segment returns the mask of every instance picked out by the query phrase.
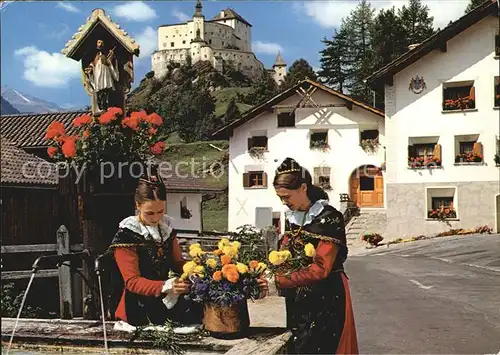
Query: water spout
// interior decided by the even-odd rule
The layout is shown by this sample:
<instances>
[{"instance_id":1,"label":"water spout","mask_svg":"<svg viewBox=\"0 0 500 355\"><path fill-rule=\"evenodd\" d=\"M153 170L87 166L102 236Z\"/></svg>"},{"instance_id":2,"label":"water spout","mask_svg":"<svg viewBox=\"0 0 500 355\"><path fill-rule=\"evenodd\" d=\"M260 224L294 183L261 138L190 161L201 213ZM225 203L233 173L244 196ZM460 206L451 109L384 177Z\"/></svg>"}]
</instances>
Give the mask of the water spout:
<instances>
[{"instance_id":1,"label":"water spout","mask_svg":"<svg viewBox=\"0 0 500 355\"><path fill-rule=\"evenodd\" d=\"M10 339L7 350L6 355L8 355L10 351L15 332L20 318L21 314L23 308L30 288L35 276L36 271L33 271L27 287L23 296L23 298L21 304L12 333Z\"/></svg>"}]
</instances>

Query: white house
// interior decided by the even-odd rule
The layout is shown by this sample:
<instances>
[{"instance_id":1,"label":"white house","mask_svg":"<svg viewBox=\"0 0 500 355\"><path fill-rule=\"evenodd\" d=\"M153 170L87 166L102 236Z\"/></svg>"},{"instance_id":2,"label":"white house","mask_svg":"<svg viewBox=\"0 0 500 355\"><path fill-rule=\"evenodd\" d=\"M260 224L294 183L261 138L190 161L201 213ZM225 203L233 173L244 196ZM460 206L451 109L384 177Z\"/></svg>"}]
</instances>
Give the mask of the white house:
<instances>
[{"instance_id":1,"label":"white house","mask_svg":"<svg viewBox=\"0 0 500 355\"><path fill-rule=\"evenodd\" d=\"M203 14L201 1L197 0L195 11L191 19L184 23L162 25L158 27L158 38L157 49L151 56L153 70L157 79L162 77L168 72L168 63L185 63L189 56L193 64L199 61L209 61L215 69L222 70L223 63L229 61L233 62L236 68L251 78L261 75L264 70L264 65L255 55L252 51L252 25L247 21L232 8L227 8L222 10L210 20L206 20ZM278 53L276 62L270 70L278 83L286 72L286 65Z\"/></svg>"},{"instance_id":2,"label":"white house","mask_svg":"<svg viewBox=\"0 0 500 355\"><path fill-rule=\"evenodd\" d=\"M274 226L284 227L281 202L276 196L272 184L275 170L283 159L291 157L310 170L315 183L324 187L329 195L331 203L340 208L339 194L348 193L359 206L381 208L385 205L383 168L386 140L385 136L384 113L372 107L356 101L316 82L307 79L247 112L242 118L223 127L214 134L218 136L229 136L229 196L228 229L232 231L244 224L257 224L260 209L272 210ZM362 141L365 147L360 146Z\"/></svg>"},{"instance_id":3,"label":"white house","mask_svg":"<svg viewBox=\"0 0 500 355\"><path fill-rule=\"evenodd\" d=\"M499 56L500 52L498 6L496 1L489 0L429 38L369 77L367 81L374 88L385 87L385 127L387 162L387 170L385 174L387 211L387 235L397 237L422 234L426 235L454 228L471 228L486 225L500 231L500 168L500 159L498 143L500 116Z\"/></svg>"}]
</instances>

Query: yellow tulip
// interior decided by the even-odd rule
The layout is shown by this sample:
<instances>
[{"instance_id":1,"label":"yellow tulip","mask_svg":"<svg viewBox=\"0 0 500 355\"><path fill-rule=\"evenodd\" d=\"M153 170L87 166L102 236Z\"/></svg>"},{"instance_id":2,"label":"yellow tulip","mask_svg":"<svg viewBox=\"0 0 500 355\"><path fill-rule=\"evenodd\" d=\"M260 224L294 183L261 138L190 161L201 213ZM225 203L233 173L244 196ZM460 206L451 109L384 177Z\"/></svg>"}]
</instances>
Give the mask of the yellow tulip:
<instances>
[{"instance_id":1,"label":"yellow tulip","mask_svg":"<svg viewBox=\"0 0 500 355\"><path fill-rule=\"evenodd\" d=\"M306 256L310 257L314 257L316 255L316 251L314 247L311 243L307 243L304 248L304 249Z\"/></svg>"},{"instance_id":2,"label":"yellow tulip","mask_svg":"<svg viewBox=\"0 0 500 355\"><path fill-rule=\"evenodd\" d=\"M269 255L269 261L274 265L281 265L285 260L281 257L280 252L276 251L271 251Z\"/></svg>"},{"instance_id":3,"label":"yellow tulip","mask_svg":"<svg viewBox=\"0 0 500 355\"><path fill-rule=\"evenodd\" d=\"M189 250L196 249L201 249L201 247L200 243L193 243L195 244L191 244L189 247Z\"/></svg>"},{"instance_id":4,"label":"yellow tulip","mask_svg":"<svg viewBox=\"0 0 500 355\"><path fill-rule=\"evenodd\" d=\"M203 254L203 253L202 249L198 248L192 248L194 249L190 249L189 254L192 258L198 257Z\"/></svg>"},{"instance_id":5,"label":"yellow tulip","mask_svg":"<svg viewBox=\"0 0 500 355\"><path fill-rule=\"evenodd\" d=\"M196 264L194 261L189 261L185 263L183 267L183 272L189 275L191 274L197 265Z\"/></svg>"},{"instance_id":6,"label":"yellow tulip","mask_svg":"<svg viewBox=\"0 0 500 355\"><path fill-rule=\"evenodd\" d=\"M219 241L218 246L218 248L221 250L223 250L226 245L227 247L230 243L228 239L227 238L223 238Z\"/></svg>"},{"instance_id":7,"label":"yellow tulip","mask_svg":"<svg viewBox=\"0 0 500 355\"><path fill-rule=\"evenodd\" d=\"M248 271L248 266L242 263L237 263L236 265L239 273L242 274L247 273Z\"/></svg>"},{"instance_id":8,"label":"yellow tulip","mask_svg":"<svg viewBox=\"0 0 500 355\"><path fill-rule=\"evenodd\" d=\"M216 260L212 258L208 258L206 261L206 265L211 268L215 268L217 264L217 261Z\"/></svg>"}]
</instances>

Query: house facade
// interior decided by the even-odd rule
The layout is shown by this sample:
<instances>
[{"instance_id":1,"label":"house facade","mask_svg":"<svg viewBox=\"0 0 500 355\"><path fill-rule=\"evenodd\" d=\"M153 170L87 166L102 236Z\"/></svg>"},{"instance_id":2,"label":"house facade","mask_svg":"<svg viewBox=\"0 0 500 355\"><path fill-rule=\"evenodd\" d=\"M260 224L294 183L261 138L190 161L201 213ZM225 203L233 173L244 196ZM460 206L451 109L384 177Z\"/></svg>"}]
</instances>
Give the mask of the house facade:
<instances>
[{"instance_id":1,"label":"house facade","mask_svg":"<svg viewBox=\"0 0 500 355\"><path fill-rule=\"evenodd\" d=\"M359 206L381 208L385 207L384 166L386 138L383 112L358 102L327 87L307 79L292 88L283 92L265 103L250 110L246 115L217 131L214 135L229 137L229 195L228 230L233 231L243 224L259 225L259 215L272 214L272 224L282 229L284 225L283 207L272 185L275 170L285 157L292 157L311 172L315 184L323 187L328 194L332 205L340 207L339 194L348 194Z\"/></svg>"},{"instance_id":2,"label":"house facade","mask_svg":"<svg viewBox=\"0 0 500 355\"><path fill-rule=\"evenodd\" d=\"M373 88L385 88L385 124L387 161L386 182L387 236L394 237L428 235L454 228L473 228L486 225L500 232L500 175L499 128L500 123L499 48L499 28L498 7L495 1L488 1L448 26L368 78Z\"/></svg>"}]
</instances>

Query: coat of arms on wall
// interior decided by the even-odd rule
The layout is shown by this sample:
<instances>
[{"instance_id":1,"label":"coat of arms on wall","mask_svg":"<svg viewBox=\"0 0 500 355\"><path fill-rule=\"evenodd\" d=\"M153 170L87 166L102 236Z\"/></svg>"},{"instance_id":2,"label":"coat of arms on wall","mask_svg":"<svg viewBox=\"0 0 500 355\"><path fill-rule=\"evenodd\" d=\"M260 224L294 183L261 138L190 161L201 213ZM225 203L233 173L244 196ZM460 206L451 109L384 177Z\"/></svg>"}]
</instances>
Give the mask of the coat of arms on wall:
<instances>
[{"instance_id":1,"label":"coat of arms on wall","mask_svg":"<svg viewBox=\"0 0 500 355\"><path fill-rule=\"evenodd\" d=\"M426 84L424 78L417 75L416 77L412 77L411 81L410 79L409 90L410 90L416 94L420 94L426 87Z\"/></svg>"}]
</instances>

